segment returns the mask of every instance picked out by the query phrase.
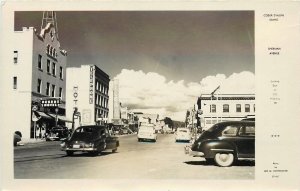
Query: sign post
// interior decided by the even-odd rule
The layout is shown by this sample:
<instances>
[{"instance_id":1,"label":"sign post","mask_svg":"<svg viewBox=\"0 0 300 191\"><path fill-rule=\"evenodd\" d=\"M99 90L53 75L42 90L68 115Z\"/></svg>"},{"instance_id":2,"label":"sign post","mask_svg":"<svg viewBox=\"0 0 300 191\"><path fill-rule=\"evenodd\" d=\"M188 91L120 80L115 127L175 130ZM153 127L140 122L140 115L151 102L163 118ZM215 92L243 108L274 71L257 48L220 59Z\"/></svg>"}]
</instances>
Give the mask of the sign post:
<instances>
[{"instance_id":1,"label":"sign post","mask_svg":"<svg viewBox=\"0 0 300 191\"><path fill-rule=\"evenodd\" d=\"M40 116L39 116L37 112L36 113L37 107L36 105L33 105L32 110L32 120L34 123L34 128L33 126L34 130L34 139L36 139L36 121L37 121L42 117Z\"/></svg>"}]
</instances>

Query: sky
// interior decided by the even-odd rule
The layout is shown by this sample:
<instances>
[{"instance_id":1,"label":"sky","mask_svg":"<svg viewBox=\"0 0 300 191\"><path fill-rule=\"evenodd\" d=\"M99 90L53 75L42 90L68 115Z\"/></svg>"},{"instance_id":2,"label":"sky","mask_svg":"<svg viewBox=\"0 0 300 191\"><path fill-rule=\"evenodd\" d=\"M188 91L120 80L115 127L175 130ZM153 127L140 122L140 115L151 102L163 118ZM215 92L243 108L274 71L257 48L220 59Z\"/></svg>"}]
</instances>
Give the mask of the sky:
<instances>
[{"instance_id":1,"label":"sky","mask_svg":"<svg viewBox=\"0 0 300 191\"><path fill-rule=\"evenodd\" d=\"M201 93L210 93L220 84L220 93L254 93L254 74L255 70L254 57L254 11L91 11L87 12L75 11L62 11L57 13L58 35L62 49L68 50L68 58L67 67L77 67L83 64L95 64L109 75L111 79L119 79L120 89L120 100L122 104L132 109L148 113L157 113L161 116L167 116L177 120L184 120L186 110L193 107ZM15 12L15 30L19 30L23 27L34 27L40 32L42 20L42 12Z\"/></svg>"}]
</instances>

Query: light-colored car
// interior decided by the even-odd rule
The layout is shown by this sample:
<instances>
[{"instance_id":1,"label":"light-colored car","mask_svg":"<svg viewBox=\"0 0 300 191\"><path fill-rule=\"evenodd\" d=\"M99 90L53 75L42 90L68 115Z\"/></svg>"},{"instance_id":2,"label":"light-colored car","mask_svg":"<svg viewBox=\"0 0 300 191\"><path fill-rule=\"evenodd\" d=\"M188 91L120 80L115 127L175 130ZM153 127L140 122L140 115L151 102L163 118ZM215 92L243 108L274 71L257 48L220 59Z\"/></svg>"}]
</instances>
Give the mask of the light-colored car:
<instances>
[{"instance_id":1,"label":"light-colored car","mask_svg":"<svg viewBox=\"0 0 300 191\"><path fill-rule=\"evenodd\" d=\"M141 125L139 128L137 136L139 142L143 140L151 140L155 142L156 142L157 138L157 133L156 135L154 125Z\"/></svg>"},{"instance_id":2,"label":"light-colored car","mask_svg":"<svg viewBox=\"0 0 300 191\"><path fill-rule=\"evenodd\" d=\"M175 134L175 140L176 142L181 141L188 141L188 143L191 139L191 133L189 129L187 128L177 128L177 130Z\"/></svg>"}]
</instances>

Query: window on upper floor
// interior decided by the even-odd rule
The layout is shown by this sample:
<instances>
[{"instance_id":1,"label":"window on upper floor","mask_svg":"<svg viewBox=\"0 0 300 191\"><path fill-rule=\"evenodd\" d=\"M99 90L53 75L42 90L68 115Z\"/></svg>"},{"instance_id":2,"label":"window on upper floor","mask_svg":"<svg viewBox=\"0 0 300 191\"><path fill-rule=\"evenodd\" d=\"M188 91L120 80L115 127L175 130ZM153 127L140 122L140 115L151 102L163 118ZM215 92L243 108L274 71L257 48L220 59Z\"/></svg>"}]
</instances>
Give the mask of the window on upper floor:
<instances>
[{"instance_id":1,"label":"window on upper floor","mask_svg":"<svg viewBox=\"0 0 300 191\"><path fill-rule=\"evenodd\" d=\"M59 72L60 79L63 79L63 67L60 66L60 74Z\"/></svg>"},{"instance_id":2,"label":"window on upper floor","mask_svg":"<svg viewBox=\"0 0 300 191\"><path fill-rule=\"evenodd\" d=\"M37 92L40 93L41 93L42 85L42 80L40 79L38 79L37 84Z\"/></svg>"},{"instance_id":3,"label":"window on upper floor","mask_svg":"<svg viewBox=\"0 0 300 191\"><path fill-rule=\"evenodd\" d=\"M47 73L51 74L50 73L50 61L51 60L47 59Z\"/></svg>"},{"instance_id":4,"label":"window on upper floor","mask_svg":"<svg viewBox=\"0 0 300 191\"><path fill-rule=\"evenodd\" d=\"M241 112L241 104L236 104L236 112Z\"/></svg>"},{"instance_id":5,"label":"window on upper floor","mask_svg":"<svg viewBox=\"0 0 300 191\"><path fill-rule=\"evenodd\" d=\"M13 89L17 89L17 77L15 75L13 78Z\"/></svg>"},{"instance_id":6,"label":"window on upper floor","mask_svg":"<svg viewBox=\"0 0 300 191\"><path fill-rule=\"evenodd\" d=\"M225 112L229 112L229 105L227 104L223 104L223 110L224 114Z\"/></svg>"},{"instance_id":7,"label":"window on upper floor","mask_svg":"<svg viewBox=\"0 0 300 191\"><path fill-rule=\"evenodd\" d=\"M46 95L49 96L50 96L50 84L51 83L47 82L46 87Z\"/></svg>"},{"instance_id":8,"label":"window on upper floor","mask_svg":"<svg viewBox=\"0 0 300 191\"><path fill-rule=\"evenodd\" d=\"M14 51L14 57L13 58L14 64L17 64L18 62L18 51Z\"/></svg>"},{"instance_id":9,"label":"window on upper floor","mask_svg":"<svg viewBox=\"0 0 300 191\"><path fill-rule=\"evenodd\" d=\"M250 104L245 104L245 112L250 112Z\"/></svg>"},{"instance_id":10,"label":"window on upper floor","mask_svg":"<svg viewBox=\"0 0 300 191\"><path fill-rule=\"evenodd\" d=\"M62 100L63 98L63 90L60 86L59 91L59 96Z\"/></svg>"},{"instance_id":11,"label":"window on upper floor","mask_svg":"<svg viewBox=\"0 0 300 191\"><path fill-rule=\"evenodd\" d=\"M52 65L52 75L55 76L56 76L56 63L53 62Z\"/></svg>"},{"instance_id":12,"label":"window on upper floor","mask_svg":"<svg viewBox=\"0 0 300 191\"><path fill-rule=\"evenodd\" d=\"M97 79L96 81L96 90L100 90L98 88L99 83Z\"/></svg>"},{"instance_id":13,"label":"window on upper floor","mask_svg":"<svg viewBox=\"0 0 300 191\"><path fill-rule=\"evenodd\" d=\"M42 69L42 55L39 54L38 57L38 68L41 69Z\"/></svg>"},{"instance_id":14,"label":"window on upper floor","mask_svg":"<svg viewBox=\"0 0 300 191\"><path fill-rule=\"evenodd\" d=\"M50 45L48 44L47 46L46 53L49 54L50 54Z\"/></svg>"},{"instance_id":15,"label":"window on upper floor","mask_svg":"<svg viewBox=\"0 0 300 191\"><path fill-rule=\"evenodd\" d=\"M213 104L211 105L210 106L210 112L212 113L216 113L216 106L217 105Z\"/></svg>"},{"instance_id":16,"label":"window on upper floor","mask_svg":"<svg viewBox=\"0 0 300 191\"><path fill-rule=\"evenodd\" d=\"M52 85L52 89L51 94L52 97L55 97L55 92L56 86L54 85Z\"/></svg>"}]
</instances>

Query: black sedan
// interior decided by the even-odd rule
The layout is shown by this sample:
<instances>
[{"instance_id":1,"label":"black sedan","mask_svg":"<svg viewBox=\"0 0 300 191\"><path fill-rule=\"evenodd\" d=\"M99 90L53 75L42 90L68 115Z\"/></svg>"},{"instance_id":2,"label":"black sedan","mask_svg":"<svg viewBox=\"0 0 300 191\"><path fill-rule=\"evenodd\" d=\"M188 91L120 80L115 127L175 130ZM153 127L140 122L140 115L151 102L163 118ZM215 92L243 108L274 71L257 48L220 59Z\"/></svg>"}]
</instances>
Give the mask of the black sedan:
<instances>
[{"instance_id":1,"label":"black sedan","mask_svg":"<svg viewBox=\"0 0 300 191\"><path fill-rule=\"evenodd\" d=\"M192 156L196 156L205 158L208 161L214 160L217 165L225 167L232 165L234 161L239 160L255 160L255 121L231 121L229 122L224 122L218 123L202 133L196 141L189 147L185 147L186 154L190 154Z\"/></svg>"},{"instance_id":2,"label":"black sedan","mask_svg":"<svg viewBox=\"0 0 300 191\"><path fill-rule=\"evenodd\" d=\"M79 127L75 130L71 136L61 143L61 149L66 152L68 156L73 155L73 153L79 151L84 152L88 152L92 154L97 155L102 151L107 150L112 150L112 152L116 152L117 149L119 145L119 141L117 137L113 137L108 130L109 129L105 126L101 126L94 125L90 126L83 126Z\"/></svg>"}]
</instances>

